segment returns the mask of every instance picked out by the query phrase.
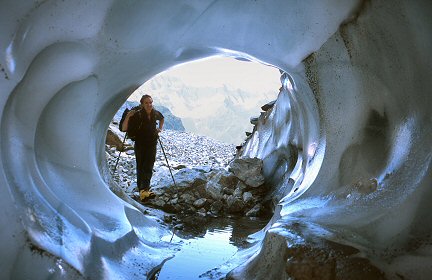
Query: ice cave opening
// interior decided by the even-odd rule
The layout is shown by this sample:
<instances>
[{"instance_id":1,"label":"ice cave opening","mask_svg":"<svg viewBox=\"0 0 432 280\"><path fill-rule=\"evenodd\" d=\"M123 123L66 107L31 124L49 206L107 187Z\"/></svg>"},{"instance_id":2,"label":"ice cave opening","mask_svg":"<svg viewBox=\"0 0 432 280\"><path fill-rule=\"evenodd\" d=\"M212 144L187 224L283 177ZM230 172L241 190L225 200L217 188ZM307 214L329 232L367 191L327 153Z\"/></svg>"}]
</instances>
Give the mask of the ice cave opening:
<instances>
[{"instance_id":1,"label":"ice cave opening","mask_svg":"<svg viewBox=\"0 0 432 280\"><path fill-rule=\"evenodd\" d=\"M108 166L111 173L110 184L114 192L127 202L132 202L145 214L151 213L159 218L172 232L170 240L176 243L187 243L158 271L157 277L175 277L192 279L224 263L238 250L244 250L253 245L252 239L248 236L261 230L267 225L274 209L269 187L264 186L261 162L257 160L249 162L248 167L238 160L230 166L241 148L251 136L259 119L259 113L268 115L283 87L280 79L282 71L259 63L241 61L230 58L217 58L184 64L174 70L178 72L167 71L155 76L134 91L116 113L108 128L106 141ZM136 166L134 151L134 143L125 133L119 131L119 123L124 110L128 108L137 108L140 98L145 94L152 96L154 108L165 114L164 129L159 135L155 164L150 189L157 195L138 205L130 199L140 202L136 179ZM209 126L195 133L186 130L182 122L187 116L195 116L198 123L187 127ZM244 182L239 181L244 175L246 167L249 176L258 177ZM184 264L190 259L194 259L194 270ZM215 130L212 135L202 135L209 131ZM155 214L155 209L160 209L158 214ZM293 86L288 81L291 91ZM184 84L185 79L190 84ZM240 132L242 137L236 137ZM175 113L183 118L178 118Z\"/></svg>"},{"instance_id":2,"label":"ice cave opening","mask_svg":"<svg viewBox=\"0 0 432 280\"><path fill-rule=\"evenodd\" d=\"M220 55L264 62L283 70L282 77L283 87L271 109L258 117L255 131L242 147L241 157L261 159L265 178L272 182L271 197L275 205L274 214L267 226L253 236L257 241L254 246L238 252L224 264L212 270L207 276L234 279L286 279L290 278L323 279L428 279L432 270L432 251L431 247L432 215L430 209L432 174L431 168L432 102L431 96L432 76L432 2L425 0L409 1L290 1L282 0L260 1L92 1L45 1L3 0L0 11L0 93L0 150L1 254L0 269L5 279L140 279L152 274L170 260L179 247L169 241L173 233L152 215L144 215L132 201L127 202L110 191L109 171L105 158L105 134L112 117L133 89L158 73L176 65L203 58Z\"/></svg>"}]
</instances>

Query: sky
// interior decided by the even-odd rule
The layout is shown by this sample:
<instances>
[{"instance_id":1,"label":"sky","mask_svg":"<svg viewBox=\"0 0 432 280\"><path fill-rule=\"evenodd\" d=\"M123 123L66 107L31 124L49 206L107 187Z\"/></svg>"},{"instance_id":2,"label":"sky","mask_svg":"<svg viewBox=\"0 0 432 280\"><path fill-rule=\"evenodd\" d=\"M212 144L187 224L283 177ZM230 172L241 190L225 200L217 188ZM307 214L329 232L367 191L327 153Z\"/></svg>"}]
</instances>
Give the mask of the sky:
<instances>
[{"instance_id":1,"label":"sky","mask_svg":"<svg viewBox=\"0 0 432 280\"><path fill-rule=\"evenodd\" d=\"M155 76L156 83L152 84L151 79L144 84L131 100L138 101L143 93L147 93L154 97L155 104L167 107L174 115L183 119L186 130L201 135L205 135L226 143L238 143L244 139L244 131L251 131L250 117L259 114L261 106L276 99L281 85L280 78L281 74L277 68L256 62L241 61L230 57L211 57L175 66ZM227 129L219 130L212 129L212 125L216 127L224 127ZM224 117L219 116L220 111L227 113ZM233 98L227 100L227 94L231 94ZM189 87L192 95L187 95ZM204 95L195 96L199 92ZM226 115L237 119L229 119ZM175 78L172 84L170 78ZM225 85L229 90L224 90ZM233 137L233 133L239 134ZM229 102L228 106L225 102Z\"/></svg>"},{"instance_id":2,"label":"sky","mask_svg":"<svg viewBox=\"0 0 432 280\"><path fill-rule=\"evenodd\" d=\"M265 92L278 90L280 86L280 73L277 68L269 66L256 62L250 62L240 61L233 58L225 57L214 57L179 65L164 72L170 76L174 76L182 80L188 85L197 87L206 86L217 87L225 84L235 89L243 89L250 92Z\"/></svg>"}]
</instances>

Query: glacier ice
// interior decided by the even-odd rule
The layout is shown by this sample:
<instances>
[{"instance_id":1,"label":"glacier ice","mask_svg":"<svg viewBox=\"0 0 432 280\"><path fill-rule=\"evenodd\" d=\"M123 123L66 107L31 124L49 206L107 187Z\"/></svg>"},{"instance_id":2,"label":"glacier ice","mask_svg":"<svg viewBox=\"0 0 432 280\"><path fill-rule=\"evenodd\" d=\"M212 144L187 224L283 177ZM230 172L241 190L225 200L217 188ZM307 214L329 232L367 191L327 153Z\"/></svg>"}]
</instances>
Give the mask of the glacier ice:
<instances>
[{"instance_id":1,"label":"glacier ice","mask_svg":"<svg viewBox=\"0 0 432 280\"><path fill-rule=\"evenodd\" d=\"M1 271L4 278L72 279L88 277L94 279L138 278L173 254L173 248L160 240L168 231L108 190L109 177L104 157L104 137L111 118L134 89L158 73L176 65L211 56L227 56L258 61L284 70L279 98L269 116L260 120L256 131L245 146L245 155L263 157L265 173L275 186L274 194L280 220L272 226L270 237L280 240L275 234L288 216L300 218L337 232L332 238L363 248L389 276L397 273L407 278L424 279L431 270L432 253L429 247L432 217L429 204L431 196L431 122L432 26L430 1L393 2L385 1L186 1L44 1L4 0L0 12L1 80L0 84L1 146L0 177L2 210L1 221ZM243 267L240 275L246 275L253 268Z\"/></svg>"}]
</instances>

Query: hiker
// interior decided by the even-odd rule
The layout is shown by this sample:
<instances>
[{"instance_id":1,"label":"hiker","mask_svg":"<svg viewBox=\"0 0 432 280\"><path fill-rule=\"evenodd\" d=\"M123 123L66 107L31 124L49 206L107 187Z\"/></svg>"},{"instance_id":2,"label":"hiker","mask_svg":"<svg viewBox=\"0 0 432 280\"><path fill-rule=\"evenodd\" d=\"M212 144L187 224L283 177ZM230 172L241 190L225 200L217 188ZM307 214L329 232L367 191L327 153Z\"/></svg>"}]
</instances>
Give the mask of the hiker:
<instances>
[{"instance_id":1,"label":"hiker","mask_svg":"<svg viewBox=\"0 0 432 280\"><path fill-rule=\"evenodd\" d=\"M152 175L154 163L156 158L156 148L158 135L162 130L164 122L164 116L158 111L153 108L153 98L149 95L146 94L141 97L139 107L128 112L122 124L122 131L126 131L131 139L135 141L134 147L136 162L137 184L141 201L143 201L147 198L154 196L154 193L150 191L150 183ZM156 127L156 121L159 121L158 127Z\"/></svg>"}]
</instances>

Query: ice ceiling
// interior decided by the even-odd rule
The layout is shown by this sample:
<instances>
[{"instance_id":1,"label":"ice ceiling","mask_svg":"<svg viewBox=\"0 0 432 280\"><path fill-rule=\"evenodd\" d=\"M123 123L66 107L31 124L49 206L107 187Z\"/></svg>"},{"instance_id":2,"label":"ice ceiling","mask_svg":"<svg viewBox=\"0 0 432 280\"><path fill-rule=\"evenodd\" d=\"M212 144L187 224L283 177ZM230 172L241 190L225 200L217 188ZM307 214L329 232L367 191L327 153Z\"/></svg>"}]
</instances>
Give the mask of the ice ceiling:
<instances>
[{"instance_id":1,"label":"ice ceiling","mask_svg":"<svg viewBox=\"0 0 432 280\"><path fill-rule=\"evenodd\" d=\"M268 120L262 121L244 153L264 158L267 178L276 185L275 200L281 200L273 227L283 233L284 219L296 217L328 229L327 237L358 247L390 275L398 274L408 278L425 278L432 269L430 238L432 223L431 199L432 71L432 1L422 1L242 1L42 1L6 0L1 3L0 17L1 79L0 86L1 144L0 175L2 213L0 217L1 256L0 269L4 278L73 279L88 277L94 279L133 279L157 265L173 253L171 248L159 240L169 233L154 221L114 195L107 187L104 145L106 129L113 115L135 87L172 66L205 57L220 55L259 61L282 69L284 86ZM236 275L246 275L255 262L247 262ZM281 267L272 267L273 273Z\"/></svg>"}]
</instances>

